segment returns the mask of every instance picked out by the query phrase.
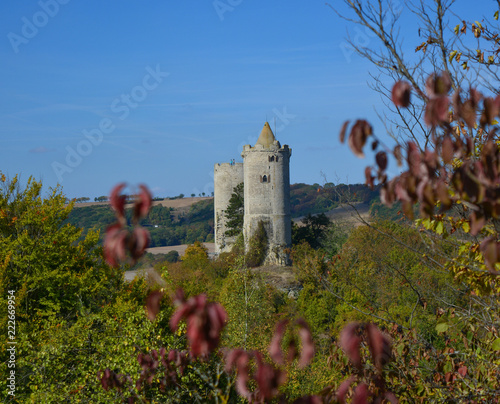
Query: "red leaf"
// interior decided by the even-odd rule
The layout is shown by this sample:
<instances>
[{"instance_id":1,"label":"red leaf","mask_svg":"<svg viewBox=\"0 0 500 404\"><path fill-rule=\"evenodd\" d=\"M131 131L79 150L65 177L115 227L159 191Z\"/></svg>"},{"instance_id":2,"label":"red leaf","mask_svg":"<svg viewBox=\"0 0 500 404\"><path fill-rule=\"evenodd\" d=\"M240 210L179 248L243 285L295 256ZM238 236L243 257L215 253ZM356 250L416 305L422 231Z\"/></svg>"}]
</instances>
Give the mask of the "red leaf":
<instances>
[{"instance_id":1,"label":"red leaf","mask_svg":"<svg viewBox=\"0 0 500 404\"><path fill-rule=\"evenodd\" d=\"M355 379L355 377L354 376L350 376L350 377L342 382L338 390L337 389L336 397L338 401L342 404L345 404L345 399L351 385Z\"/></svg>"},{"instance_id":2,"label":"red leaf","mask_svg":"<svg viewBox=\"0 0 500 404\"><path fill-rule=\"evenodd\" d=\"M324 402L323 401L320 396L314 395L312 396L307 396L296 399L293 403L294 404L321 404Z\"/></svg>"},{"instance_id":3,"label":"red leaf","mask_svg":"<svg viewBox=\"0 0 500 404\"><path fill-rule=\"evenodd\" d=\"M461 192L463 197L467 200L472 203L481 203L484 198L486 189L477 176L473 174L469 168L463 165L455 171L452 177L453 184L457 190Z\"/></svg>"},{"instance_id":4,"label":"red leaf","mask_svg":"<svg viewBox=\"0 0 500 404\"><path fill-rule=\"evenodd\" d=\"M262 361L261 353L255 352L255 357L257 364L257 370L255 374L255 380L257 384L259 394L264 400L268 400L272 398L278 394L278 390L279 386L283 384L286 380L286 373L278 369L276 369L269 364Z\"/></svg>"},{"instance_id":5,"label":"red leaf","mask_svg":"<svg viewBox=\"0 0 500 404\"><path fill-rule=\"evenodd\" d=\"M276 325L276 329L269 346L269 351L271 359L278 364L283 365L284 363L283 353L281 348L281 344L288 322L287 320L282 320Z\"/></svg>"},{"instance_id":6,"label":"red leaf","mask_svg":"<svg viewBox=\"0 0 500 404\"><path fill-rule=\"evenodd\" d=\"M396 158L397 164L400 168L402 166L403 160L401 151L401 147L402 146L398 145L394 147L393 153L395 158Z\"/></svg>"},{"instance_id":7,"label":"red leaf","mask_svg":"<svg viewBox=\"0 0 500 404\"><path fill-rule=\"evenodd\" d=\"M348 357L353 363L357 368L361 368L361 363L360 348L361 338L357 335L359 328L359 323L353 322L343 328L340 334L339 338L339 342L341 346L344 350Z\"/></svg>"},{"instance_id":8,"label":"red leaf","mask_svg":"<svg viewBox=\"0 0 500 404\"><path fill-rule=\"evenodd\" d=\"M500 244L493 237L489 237L484 239L480 245L480 250L483 255L485 263L488 268L492 273L496 274L498 273L495 269L495 264L500 261Z\"/></svg>"},{"instance_id":9,"label":"red leaf","mask_svg":"<svg viewBox=\"0 0 500 404\"><path fill-rule=\"evenodd\" d=\"M482 229L486 222L485 217L483 213L478 211L475 211L471 214L470 219L470 234L474 236L478 234L481 229Z\"/></svg>"},{"instance_id":10,"label":"red leaf","mask_svg":"<svg viewBox=\"0 0 500 404\"><path fill-rule=\"evenodd\" d=\"M398 107L407 108L410 104L411 86L408 82L404 81L398 81L393 86L391 94L393 103Z\"/></svg>"},{"instance_id":11,"label":"red leaf","mask_svg":"<svg viewBox=\"0 0 500 404\"><path fill-rule=\"evenodd\" d=\"M445 379L446 383L448 383L452 381L452 376L453 376L451 372L447 372L445 375Z\"/></svg>"},{"instance_id":12,"label":"red leaf","mask_svg":"<svg viewBox=\"0 0 500 404\"><path fill-rule=\"evenodd\" d=\"M439 162L438 156L436 152L429 150L431 149L426 149L424 153L423 159L425 164L425 169L428 171L424 174L431 175L437 169Z\"/></svg>"},{"instance_id":13,"label":"red leaf","mask_svg":"<svg viewBox=\"0 0 500 404\"><path fill-rule=\"evenodd\" d=\"M181 319L185 317L187 324L187 336L190 346L192 356L206 355L213 351L219 344L220 333L227 320L227 315L222 306L216 303L206 303L206 295L203 294L189 298L185 303L181 304L171 318L170 323L172 330L176 330Z\"/></svg>"},{"instance_id":14,"label":"red leaf","mask_svg":"<svg viewBox=\"0 0 500 404\"><path fill-rule=\"evenodd\" d=\"M401 175L398 180L395 184L395 192L396 198L400 201L412 202L412 199L409 194L407 188L406 190L407 184L407 176Z\"/></svg>"},{"instance_id":15,"label":"red leaf","mask_svg":"<svg viewBox=\"0 0 500 404\"><path fill-rule=\"evenodd\" d=\"M126 258L127 242L128 235L127 231L123 229L119 223L115 223L107 228L106 233L104 240L104 253L105 259L110 266L117 267L122 260L123 262Z\"/></svg>"},{"instance_id":16,"label":"red leaf","mask_svg":"<svg viewBox=\"0 0 500 404\"><path fill-rule=\"evenodd\" d=\"M447 72L442 72L441 76L435 73L434 73L429 76L426 81L426 91L430 98L431 97L446 95L450 90L452 85L451 78Z\"/></svg>"},{"instance_id":17,"label":"red leaf","mask_svg":"<svg viewBox=\"0 0 500 404\"><path fill-rule=\"evenodd\" d=\"M380 195L381 201L384 205L388 206L392 206L396 199L395 188L395 178L387 183L383 184L380 191Z\"/></svg>"},{"instance_id":18,"label":"red leaf","mask_svg":"<svg viewBox=\"0 0 500 404\"><path fill-rule=\"evenodd\" d=\"M475 126L476 120L476 107L474 103L470 100L466 100L462 107L461 113L462 112L461 116L466 123L471 128Z\"/></svg>"},{"instance_id":19,"label":"red leaf","mask_svg":"<svg viewBox=\"0 0 500 404\"><path fill-rule=\"evenodd\" d=\"M178 288L175 293L175 294L173 298L173 304L176 306L178 306L186 302L184 292L182 288Z\"/></svg>"},{"instance_id":20,"label":"red leaf","mask_svg":"<svg viewBox=\"0 0 500 404\"><path fill-rule=\"evenodd\" d=\"M120 195L121 190L126 186L126 183L120 183L113 188L111 192L110 199L110 203L112 207L117 213L118 217L124 217L124 209L125 205L126 197L125 195Z\"/></svg>"},{"instance_id":21,"label":"red leaf","mask_svg":"<svg viewBox=\"0 0 500 404\"><path fill-rule=\"evenodd\" d=\"M366 142L368 136L372 134L372 128L370 124L365 120L357 120L353 126L351 130L350 134L348 138L348 144L354 154L358 157L364 157L364 154L362 150Z\"/></svg>"},{"instance_id":22,"label":"red leaf","mask_svg":"<svg viewBox=\"0 0 500 404\"><path fill-rule=\"evenodd\" d=\"M371 173L372 172L371 167L367 166L365 169L365 174L366 182L365 180L366 185L370 187L370 189L374 190L374 178Z\"/></svg>"},{"instance_id":23,"label":"red leaf","mask_svg":"<svg viewBox=\"0 0 500 404\"><path fill-rule=\"evenodd\" d=\"M149 244L150 240L150 236L148 231L141 227L135 227L132 233L129 249L134 262L138 260L144 253Z\"/></svg>"},{"instance_id":24,"label":"red leaf","mask_svg":"<svg viewBox=\"0 0 500 404\"><path fill-rule=\"evenodd\" d=\"M144 184L139 185L141 190L135 203L134 208L134 217L138 220L145 217L148 213L152 203L152 198L151 194L149 190Z\"/></svg>"},{"instance_id":25,"label":"red leaf","mask_svg":"<svg viewBox=\"0 0 500 404\"><path fill-rule=\"evenodd\" d=\"M368 398L369 394L368 387L365 383L362 383L358 385L354 391L353 397L351 403L354 404L367 404L368 402Z\"/></svg>"},{"instance_id":26,"label":"red leaf","mask_svg":"<svg viewBox=\"0 0 500 404\"><path fill-rule=\"evenodd\" d=\"M376 325L369 323L367 326L367 331L368 343L372 356L374 362L377 368L381 370L384 365L390 360L391 356L391 343L389 337L385 334L380 331Z\"/></svg>"},{"instance_id":27,"label":"red leaf","mask_svg":"<svg viewBox=\"0 0 500 404\"><path fill-rule=\"evenodd\" d=\"M382 151L379 151L376 155L375 157L376 161L377 164L382 171L386 169L387 167L388 161L386 152Z\"/></svg>"},{"instance_id":28,"label":"red leaf","mask_svg":"<svg viewBox=\"0 0 500 404\"><path fill-rule=\"evenodd\" d=\"M465 377L467 373L467 366L463 366L459 368L458 368L457 372L463 377Z\"/></svg>"},{"instance_id":29,"label":"red leaf","mask_svg":"<svg viewBox=\"0 0 500 404\"><path fill-rule=\"evenodd\" d=\"M500 110L499 105L496 101L497 100L492 98L486 97L488 98L484 98L483 102L484 108L483 113L480 120L481 125L487 125L485 124L491 125L494 120L498 115Z\"/></svg>"},{"instance_id":30,"label":"red leaf","mask_svg":"<svg viewBox=\"0 0 500 404\"><path fill-rule=\"evenodd\" d=\"M425 123L430 126L435 126L442 123L446 121L448 117L449 100L447 96L440 96L435 98L429 99L426 106L424 118Z\"/></svg>"},{"instance_id":31,"label":"red leaf","mask_svg":"<svg viewBox=\"0 0 500 404\"><path fill-rule=\"evenodd\" d=\"M251 402L252 395L248 388L248 383L250 379L249 370L249 365L250 355L246 352L240 349L232 350L226 355L226 372L229 372L232 367L236 366L238 374L236 381L236 388L239 394Z\"/></svg>"},{"instance_id":32,"label":"red leaf","mask_svg":"<svg viewBox=\"0 0 500 404\"><path fill-rule=\"evenodd\" d=\"M474 127L476 120L476 113L478 106L479 101L482 99L482 94L470 87L470 94L469 99L462 103L460 95L460 91L458 88L453 97L453 105L455 112L457 116L464 120L469 127Z\"/></svg>"},{"instance_id":33,"label":"red leaf","mask_svg":"<svg viewBox=\"0 0 500 404\"><path fill-rule=\"evenodd\" d=\"M152 321L154 321L156 317L160 310L160 302L164 294L163 292L159 291L153 291L147 296L146 301L146 307L147 317Z\"/></svg>"},{"instance_id":34,"label":"red leaf","mask_svg":"<svg viewBox=\"0 0 500 404\"><path fill-rule=\"evenodd\" d=\"M248 353L245 351L241 349L234 349L228 351L225 356L225 360L226 364L225 367L225 371L228 372L235 366L237 366L238 362L240 358L241 357L246 355L248 358Z\"/></svg>"},{"instance_id":35,"label":"red leaf","mask_svg":"<svg viewBox=\"0 0 500 404\"><path fill-rule=\"evenodd\" d=\"M453 142L450 136L446 135L443 139L442 144L442 151L441 153L443 161L446 164L451 164L453 160L454 154L453 146Z\"/></svg>"},{"instance_id":36,"label":"red leaf","mask_svg":"<svg viewBox=\"0 0 500 404\"><path fill-rule=\"evenodd\" d=\"M421 155L420 151L416 144L413 142L408 142L408 157L407 159L410 171L413 176L418 177L420 173Z\"/></svg>"},{"instance_id":37,"label":"red leaf","mask_svg":"<svg viewBox=\"0 0 500 404\"><path fill-rule=\"evenodd\" d=\"M388 400L393 404L398 404L399 402L397 398L394 394L395 393L390 392L386 392L384 397Z\"/></svg>"},{"instance_id":38,"label":"red leaf","mask_svg":"<svg viewBox=\"0 0 500 404\"><path fill-rule=\"evenodd\" d=\"M421 180L417 187L417 194L418 198L421 203L425 203L430 205L434 205L435 203L434 193L432 187L431 183L429 179L425 178L426 179Z\"/></svg>"},{"instance_id":39,"label":"red leaf","mask_svg":"<svg viewBox=\"0 0 500 404\"><path fill-rule=\"evenodd\" d=\"M301 340L301 352L298 365L299 368L303 368L307 366L310 362L314 356L315 352L314 341L313 343L312 335L306 322L302 319L298 319L297 322L299 329L298 333Z\"/></svg>"},{"instance_id":40,"label":"red leaf","mask_svg":"<svg viewBox=\"0 0 500 404\"><path fill-rule=\"evenodd\" d=\"M448 191L449 187L444 181L445 180L440 179L435 185L436 196L441 203L441 211L443 211L449 209L452 205L452 201L451 199Z\"/></svg>"},{"instance_id":41,"label":"red leaf","mask_svg":"<svg viewBox=\"0 0 500 404\"><path fill-rule=\"evenodd\" d=\"M350 121L348 120L343 123L340 133L340 142L344 144L346 131L348 125Z\"/></svg>"}]
</instances>

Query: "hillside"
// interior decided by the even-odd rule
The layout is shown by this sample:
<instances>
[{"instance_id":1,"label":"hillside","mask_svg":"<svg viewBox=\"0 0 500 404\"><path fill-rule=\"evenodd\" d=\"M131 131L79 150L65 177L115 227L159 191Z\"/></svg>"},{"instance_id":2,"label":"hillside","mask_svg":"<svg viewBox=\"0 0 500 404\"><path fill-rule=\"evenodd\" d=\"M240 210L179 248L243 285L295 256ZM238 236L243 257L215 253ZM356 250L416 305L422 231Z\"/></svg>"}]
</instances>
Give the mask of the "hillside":
<instances>
[{"instance_id":1,"label":"hillside","mask_svg":"<svg viewBox=\"0 0 500 404\"><path fill-rule=\"evenodd\" d=\"M155 201L147 218L142 221L141 225L147 227L151 235L151 247L168 246L183 244L190 244L196 241L213 242L213 225L214 219L213 198L186 198L184 199ZM77 209L73 209L68 218L67 222L84 229L84 234L90 229L99 230L102 237L107 227L115 221L115 215L107 202L102 203L89 203L87 207L79 203ZM127 212L130 218L130 208Z\"/></svg>"},{"instance_id":2,"label":"hillside","mask_svg":"<svg viewBox=\"0 0 500 404\"><path fill-rule=\"evenodd\" d=\"M214 232L214 212L213 197L194 197L190 198L167 199L160 201L154 201L149 215L141 224L149 229L151 236L151 248L188 244L198 241L209 243L213 242ZM345 205L341 206L341 202L350 201L356 204L363 217L367 217L371 205L376 199L376 192L361 184L347 185L342 184L337 186L330 184L323 186L316 184L311 185L299 183L291 185L291 212L293 220L300 223L301 218L309 214L326 213L332 220L349 221L355 220L353 210ZM100 231L102 237L106 229L116 219L108 202L88 202L75 204L75 208L71 212L67 222L84 229L84 234L90 229L95 229Z\"/></svg>"},{"instance_id":3,"label":"hillside","mask_svg":"<svg viewBox=\"0 0 500 404\"><path fill-rule=\"evenodd\" d=\"M335 185L329 182L323 186L316 184L311 185L300 183L291 185L290 189L291 207L291 214L294 219L309 214L325 213L337 207L342 203L349 202L363 202L369 205L378 197L378 190L370 190L365 184L359 184L347 185L343 184Z\"/></svg>"}]
</instances>

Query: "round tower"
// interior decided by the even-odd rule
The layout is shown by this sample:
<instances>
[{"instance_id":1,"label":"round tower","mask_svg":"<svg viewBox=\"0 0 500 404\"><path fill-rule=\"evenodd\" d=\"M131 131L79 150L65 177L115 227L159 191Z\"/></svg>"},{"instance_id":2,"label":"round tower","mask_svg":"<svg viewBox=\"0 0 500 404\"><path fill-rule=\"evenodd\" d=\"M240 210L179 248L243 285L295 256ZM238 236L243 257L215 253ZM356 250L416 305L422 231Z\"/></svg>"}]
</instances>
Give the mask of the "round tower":
<instances>
[{"instance_id":1,"label":"round tower","mask_svg":"<svg viewBox=\"0 0 500 404\"><path fill-rule=\"evenodd\" d=\"M282 147L275 137L267 121L254 147L248 145L244 146L242 154L244 170L244 236L246 248L248 250L250 240L261 221L264 225L267 235L269 248L266 260L267 264L289 265L289 258L284 249L291 247L290 183L289 170L289 162L292 150L286 144Z\"/></svg>"},{"instance_id":2,"label":"round tower","mask_svg":"<svg viewBox=\"0 0 500 404\"><path fill-rule=\"evenodd\" d=\"M225 215L225 211L229 203L231 197L236 186L243 182L243 163L223 163L214 165L214 210L215 216L214 221L215 245L216 253L226 252L230 250L234 242L234 237L229 237L224 234L228 230L226 225L227 219Z\"/></svg>"}]
</instances>

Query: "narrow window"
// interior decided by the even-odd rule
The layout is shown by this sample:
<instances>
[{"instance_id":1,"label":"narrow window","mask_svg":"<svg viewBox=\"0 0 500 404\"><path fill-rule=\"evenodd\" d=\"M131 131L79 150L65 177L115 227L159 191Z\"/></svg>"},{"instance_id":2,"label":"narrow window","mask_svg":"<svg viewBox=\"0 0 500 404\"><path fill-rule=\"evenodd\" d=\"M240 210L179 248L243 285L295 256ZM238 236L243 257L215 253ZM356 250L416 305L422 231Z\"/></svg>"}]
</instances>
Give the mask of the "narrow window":
<instances>
[{"instance_id":1,"label":"narrow window","mask_svg":"<svg viewBox=\"0 0 500 404\"><path fill-rule=\"evenodd\" d=\"M266 183L267 181L268 183L268 179L266 175L265 174L262 178L262 182Z\"/></svg>"},{"instance_id":2,"label":"narrow window","mask_svg":"<svg viewBox=\"0 0 500 404\"><path fill-rule=\"evenodd\" d=\"M276 162L278 162L279 157L277 155L276 158Z\"/></svg>"}]
</instances>

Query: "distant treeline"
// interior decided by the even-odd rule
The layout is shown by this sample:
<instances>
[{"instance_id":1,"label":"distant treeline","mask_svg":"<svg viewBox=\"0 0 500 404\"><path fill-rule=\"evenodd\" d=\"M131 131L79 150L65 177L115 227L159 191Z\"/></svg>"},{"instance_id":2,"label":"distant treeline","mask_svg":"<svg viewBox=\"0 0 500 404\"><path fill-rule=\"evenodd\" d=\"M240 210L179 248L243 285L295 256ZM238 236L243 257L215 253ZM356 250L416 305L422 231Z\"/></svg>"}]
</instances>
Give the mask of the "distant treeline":
<instances>
[{"instance_id":1,"label":"distant treeline","mask_svg":"<svg viewBox=\"0 0 500 404\"><path fill-rule=\"evenodd\" d=\"M153 200L154 201L172 200L181 199L185 197L185 195L181 193L179 195L171 197L154 197ZM92 198L86 197L81 197L77 198L72 199L66 198L66 203L73 201L77 203L90 202ZM110 198L107 196L100 196L94 198L94 202L107 202ZM137 196L135 195L127 195L127 203L134 201ZM207 195L203 192L198 195L200 197L204 197ZM190 197L194 197L196 196L193 192ZM212 191L211 196L214 196Z\"/></svg>"}]
</instances>

